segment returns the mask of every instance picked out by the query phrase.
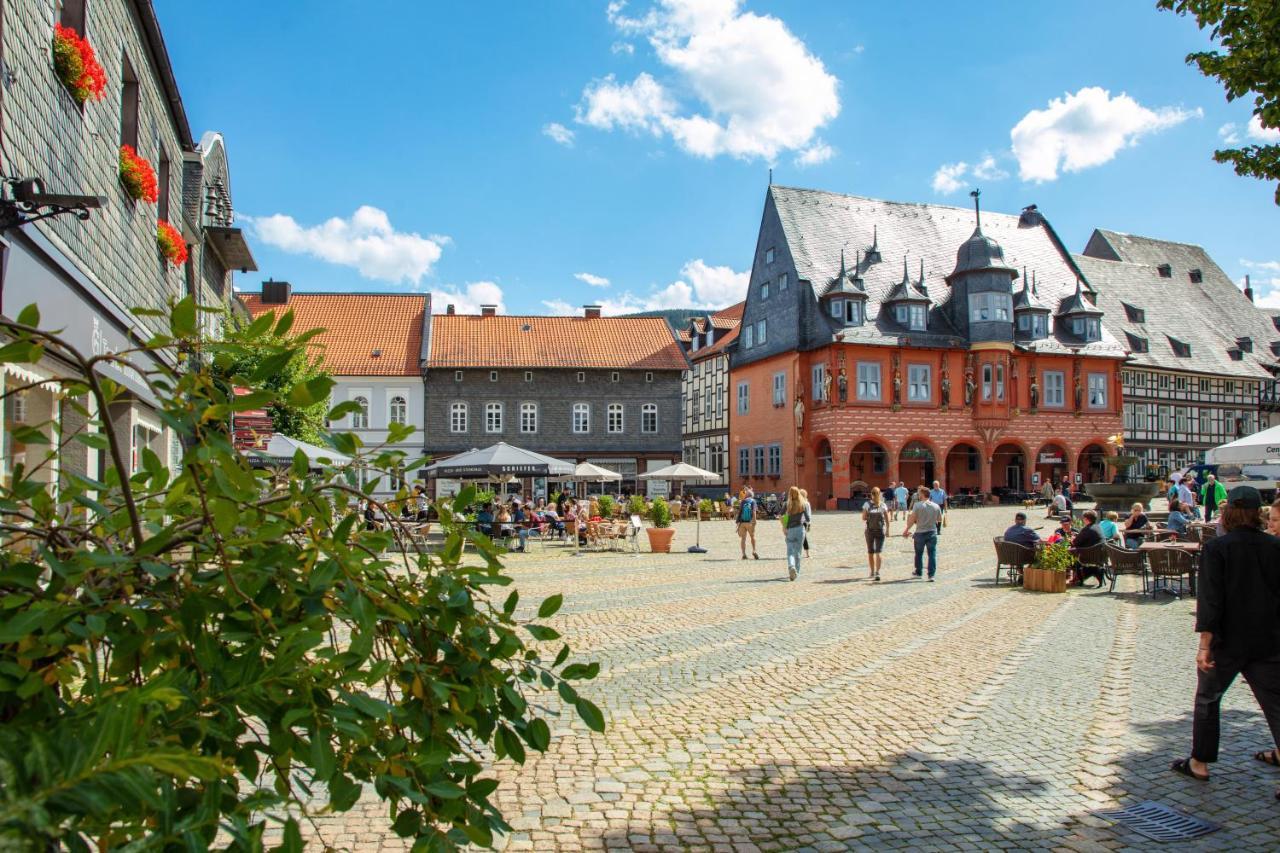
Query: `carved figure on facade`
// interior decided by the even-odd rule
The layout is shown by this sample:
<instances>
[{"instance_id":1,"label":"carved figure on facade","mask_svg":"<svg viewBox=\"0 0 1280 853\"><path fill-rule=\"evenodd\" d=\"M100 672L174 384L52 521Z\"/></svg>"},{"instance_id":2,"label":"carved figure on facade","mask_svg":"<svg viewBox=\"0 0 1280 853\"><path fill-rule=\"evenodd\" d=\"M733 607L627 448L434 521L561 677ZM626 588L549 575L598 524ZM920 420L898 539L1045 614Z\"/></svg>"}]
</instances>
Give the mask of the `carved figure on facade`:
<instances>
[{"instance_id":1,"label":"carved figure on facade","mask_svg":"<svg viewBox=\"0 0 1280 853\"><path fill-rule=\"evenodd\" d=\"M796 429L798 432L803 431L805 410L802 393L798 393L795 402L793 409Z\"/></svg>"},{"instance_id":2,"label":"carved figure on facade","mask_svg":"<svg viewBox=\"0 0 1280 853\"><path fill-rule=\"evenodd\" d=\"M951 383L947 366L947 362L944 358L942 368L940 384L941 405L944 410L948 408L950 404Z\"/></svg>"},{"instance_id":3,"label":"carved figure on facade","mask_svg":"<svg viewBox=\"0 0 1280 853\"><path fill-rule=\"evenodd\" d=\"M1038 383L1033 379L1030 385L1029 394L1030 392L1030 404L1033 411L1037 410L1039 405L1040 393Z\"/></svg>"},{"instance_id":4,"label":"carved figure on facade","mask_svg":"<svg viewBox=\"0 0 1280 853\"><path fill-rule=\"evenodd\" d=\"M823 371L821 389L821 400L829 404L831 403L832 374L829 368Z\"/></svg>"},{"instance_id":5,"label":"carved figure on facade","mask_svg":"<svg viewBox=\"0 0 1280 853\"><path fill-rule=\"evenodd\" d=\"M842 366L839 370L839 374L837 380L839 402L843 404L847 402L848 396L848 380L845 368Z\"/></svg>"}]
</instances>

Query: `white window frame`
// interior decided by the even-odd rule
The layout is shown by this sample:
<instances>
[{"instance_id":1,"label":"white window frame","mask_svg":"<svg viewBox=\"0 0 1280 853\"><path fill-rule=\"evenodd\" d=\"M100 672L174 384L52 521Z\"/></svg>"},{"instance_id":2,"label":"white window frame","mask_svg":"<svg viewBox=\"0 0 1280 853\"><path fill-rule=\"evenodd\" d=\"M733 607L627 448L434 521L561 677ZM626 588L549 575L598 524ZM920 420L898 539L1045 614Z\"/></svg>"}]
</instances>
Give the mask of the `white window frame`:
<instances>
[{"instance_id":1,"label":"white window frame","mask_svg":"<svg viewBox=\"0 0 1280 853\"><path fill-rule=\"evenodd\" d=\"M1012 306L1011 295L988 291L970 294L969 300L970 306L970 322L1009 322Z\"/></svg>"},{"instance_id":2,"label":"white window frame","mask_svg":"<svg viewBox=\"0 0 1280 853\"><path fill-rule=\"evenodd\" d=\"M767 340L767 319L762 319L756 322L756 345L761 346L765 345Z\"/></svg>"},{"instance_id":3,"label":"white window frame","mask_svg":"<svg viewBox=\"0 0 1280 853\"><path fill-rule=\"evenodd\" d=\"M811 366L811 399L815 402L821 402L825 401L824 389L826 372L826 363L820 363Z\"/></svg>"},{"instance_id":4,"label":"white window frame","mask_svg":"<svg viewBox=\"0 0 1280 853\"><path fill-rule=\"evenodd\" d=\"M749 349L753 347L753 325L747 323L743 331L744 349Z\"/></svg>"},{"instance_id":5,"label":"white window frame","mask_svg":"<svg viewBox=\"0 0 1280 853\"><path fill-rule=\"evenodd\" d=\"M462 382L464 379L464 371L460 370L454 370L454 382Z\"/></svg>"},{"instance_id":6,"label":"white window frame","mask_svg":"<svg viewBox=\"0 0 1280 853\"><path fill-rule=\"evenodd\" d=\"M408 420L408 403L409 395L407 390L397 389L388 389L387 396L387 422L388 426L396 423L407 424ZM396 400L402 401L403 409L402 416L398 421L396 418Z\"/></svg>"},{"instance_id":7,"label":"white window frame","mask_svg":"<svg viewBox=\"0 0 1280 853\"><path fill-rule=\"evenodd\" d=\"M1066 374L1062 371L1055 371L1045 370L1042 376L1043 393L1042 400L1042 405L1047 408L1064 408L1066 404L1065 381Z\"/></svg>"},{"instance_id":8,"label":"white window frame","mask_svg":"<svg viewBox=\"0 0 1280 853\"><path fill-rule=\"evenodd\" d=\"M750 401L750 389L749 382L741 381L737 385L737 395L736 393L737 406L736 410L738 415L745 415L749 413Z\"/></svg>"},{"instance_id":9,"label":"white window frame","mask_svg":"<svg viewBox=\"0 0 1280 853\"><path fill-rule=\"evenodd\" d=\"M449 430L451 434L464 434L468 432L469 426L469 405L465 402L455 402L450 405L449 414Z\"/></svg>"},{"instance_id":10,"label":"white window frame","mask_svg":"<svg viewBox=\"0 0 1280 853\"><path fill-rule=\"evenodd\" d=\"M784 272L778 278L778 288L779 292L785 292L789 286L789 274Z\"/></svg>"},{"instance_id":11,"label":"white window frame","mask_svg":"<svg viewBox=\"0 0 1280 853\"><path fill-rule=\"evenodd\" d=\"M831 303L830 312L831 316L839 321L843 321L844 317L844 306L845 300L841 299L833 299Z\"/></svg>"},{"instance_id":12,"label":"white window frame","mask_svg":"<svg viewBox=\"0 0 1280 853\"><path fill-rule=\"evenodd\" d=\"M538 430L538 404L535 402L524 402L520 404L520 432L524 434L536 434Z\"/></svg>"},{"instance_id":13,"label":"white window frame","mask_svg":"<svg viewBox=\"0 0 1280 853\"><path fill-rule=\"evenodd\" d=\"M623 404L619 403L611 403L607 405L606 414L606 432L609 434L621 434L625 432L625 408Z\"/></svg>"},{"instance_id":14,"label":"white window frame","mask_svg":"<svg viewBox=\"0 0 1280 853\"><path fill-rule=\"evenodd\" d=\"M572 403L571 413L572 425L572 432L576 434L590 434L591 408L589 403L582 402Z\"/></svg>"},{"instance_id":15,"label":"white window frame","mask_svg":"<svg viewBox=\"0 0 1280 853\"><path fill-rule=\"evenodd\" d=\"M370 429L370 417L371 409L370 402L371 394L369 389L352 389L350 400L362 405L363 412L352 413L349 417L349 423L351 430Z\"/></svg>"},{"instance_id":16,"label":"white window frame","mask_svg":"<svg viewBox=\"0 0 1280 853\"><path fill-rule=\"evenodd\" d=\"M1109 400L1109 378L1106 373L1090 372L1087 377L1088 407L1092 409L1107 409Z\"/></svg>"},{"instance_id":17,"label":"white window frame","mask_svg":"<svg viewBox=\"0 0 1280 853\"><path fill-rule=\"evenodd\" d=\"M768 300L770 293L770 280L764 280L760 286L760 297L762 301Z\"/></svg>"},{"instance_id":18,"label":"white window frame","mask_svg":"<svg viewBox=\"0 0 1280 853\"><path fill-rule=\"evenodd\" d=\"M926 403L932 401L932 366L928 364L909 364L907 372L908 402L917 403Z\"/></svg>"},{"instance_id":19,"label":"white window frame","mask_svg":"<svg viewBox=\"0 0 1280 853\"><path fill-rule=\"evenodd\" d=\"M770 264L774 263L776 255L775 248L771 247L765 250L765 263Z\"/></svg>"},{"instance_id":20,"label":"white window frame","mask_svg":"<svg viewBox=\"0 0 1280 853\"><path fill-rule=\"evenodd\" d=\"M993 396L994 376L994 367L991 363L982 364L981 375L981 400L990 402Z\"/></svg>"},{"instance_id":21,"label":"white window frame","mask_svg":"<svg viewBox=\"0 0 1280 853\"><path fill-rule=\"evenodd\" d=\"M857 391L856 395L858 400L878 402L882 399L882 366L880 362L858 362L856 367L857 385Z\"/></svg>"},{"instance_id":22,"label":"white window frame","mask_svg":"<svg viewBox=\"0 0 1280 853\"><path fill-rule=\"evenodd\" d=\"M995 366L995 381L996 401L1002 401L1005 399L1005 367L1003 363L997 363Z\"/></svg>"},{"instance_id":23,"label":"white window frame","mask_svg":"<svg viewBox=\"0 0 1280 853\"><path fill-rule=\"evenodd\" d=\"M489 382L497 382L499 378L498 371L494 370L489 371Z\"/></svg>"},{"instance_id":24,"label":"white window frame","mask_svg":"<svg viewBox=\"0 0 1280 853\"><path fill-rule=\"evenodd\" d=\"M504 404L499 401L490 401L485 404L485 434L502 434L504 425Z\"/></svg>"},{"instance_id":25,"label":"white window frame","mask_svg":"<svg viewBox=\"0 0 1280 853\"><path fill-rule=\"evenodd\" d=\"M659 428L658 411L658 407L656 403L646 403L642 405L641 414L641 433L646 434L656 434Z\"/></svg>"},{"instance_id":26,"label":"white window frame","mask_svg":"<svg viewBox=\"0 0 1280 853\"><path fill-rule=\"evenodd\" d=\"M847 325L862 325L863 321L863 307L862 302L858 299L847 299L845 302L845 311L844 320Z\"/></svg>"},{"instance_id":27,"label":"white window frame","mask_svg":"<svg viewBox=\"0 0 1280 853\"><path fill-rule=\"evenodd\" d=\"M786 379L787 375L786 371L780 371L773 374L772 385L772 399L774 407L782 407L786 405Z\"/></svg>"}]
</instances>

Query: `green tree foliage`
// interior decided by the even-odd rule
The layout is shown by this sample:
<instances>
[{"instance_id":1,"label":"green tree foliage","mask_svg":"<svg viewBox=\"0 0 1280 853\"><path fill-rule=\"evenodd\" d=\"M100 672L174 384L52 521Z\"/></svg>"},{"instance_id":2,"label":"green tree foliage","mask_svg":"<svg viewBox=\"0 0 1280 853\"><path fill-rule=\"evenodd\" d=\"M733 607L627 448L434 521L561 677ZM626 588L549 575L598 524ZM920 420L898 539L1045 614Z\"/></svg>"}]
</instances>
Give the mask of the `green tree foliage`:
<instances>
[{"instance_id":1,"label":"green tree foliage","mask_svg":"<svg viewBox=\"0 0 1280 853\"><path fill-rule=\"evenodd\" d=\"M597 674L599 664L569 663L570 650L547 622L562 605L557 594L525 614L490 541L454 520L472 491L436 505L446 539L437 554L419 552L394 520L388 530L368 531L355 503L367 497L350 466L315 466L300 453L284 470L256 467L233 447L223 424L232 412L287 401L304 409L327 397L328 386L313 376L283 388L265 388L305 345L287 340L287 318L249 326L180 373L161 368L146 376L160 403L160 418L183 439L181 457L172 466L146 449L136 474L125 468L128 442L92 415L122 399L124 390L101 372L105 362L126 359L129 353L89 357L40 327L34 306L3 327L0 363L33 363L49 352L77 369L56 381L91 428L58 440L86 445L107 455L102 481L68 472L55 498L39 476L56 453L38 424L20 428L30 461L42 441L48 457L17 468L0 497L0 850L198 850L210 847L221 827L235 851L259 850L268 824L278 823L286 852L302 849L301 821L320 808L343 813L365 795L385 801L389 826L421 850L449 850L468 843L487 845L506 824L490 799L499 783L485 772L493 762L524 762L528 750L545 751L552 737L547 717L563 707L600 732L604 716L574 685ZM168 333L150 340L143 349L186 351L197 345L197 307L188 299L170 310ZM404 462L401 455L344 433L328 437L329 448L383 470ZM389 445L404 439L413 428L392 428ZM226 380L253 392L234 398Z\"/></svg>"},{"instance_id":2,"label":"green tree foliage","mask_svg":"<svg viewBox=\"0 0 1280 853\"><path fill-rule=\"evenodd\" d=\"M1201 29L1209 29L1211 36L1223 49L1194 52L1187 56L1187 63L1196 65L1204 75L1217 78L1224 87L1228 101L1251 96L1256 114L1265 128L1280 129L1280 0L1158 0L1157 6L1180 15L1192 14ZM1280 181L1280 143L1250 145L1216 151L1213 158L1218 162L1232 164L1238 175ZM1276 204L1280 206L1280 182L1275 193Z\"/></svg>"},{"instance_id":3,"label":"green tree foliage","mask_svg":"<svg viewBox=\"0 0 1280 853\"><path fill-rule=\"evenodd\" d=\"M304 401L285 392L311 382L315 388L329 375L323 366L322 355L306 345L319 331L314 329L292 337L293 312L290 308L277 318L276 312L266 312L248 324L238 321L231 322L225 340L237 347L227 352L227 358L216 361L215 374L228 383L235 375L257 375L264 364L273 368L259 380L259 387L275 394L274 398L265 408L270 415L275 432L310 443L322 444L328 407L328 396Z\"/></svg>"}]
</instances>

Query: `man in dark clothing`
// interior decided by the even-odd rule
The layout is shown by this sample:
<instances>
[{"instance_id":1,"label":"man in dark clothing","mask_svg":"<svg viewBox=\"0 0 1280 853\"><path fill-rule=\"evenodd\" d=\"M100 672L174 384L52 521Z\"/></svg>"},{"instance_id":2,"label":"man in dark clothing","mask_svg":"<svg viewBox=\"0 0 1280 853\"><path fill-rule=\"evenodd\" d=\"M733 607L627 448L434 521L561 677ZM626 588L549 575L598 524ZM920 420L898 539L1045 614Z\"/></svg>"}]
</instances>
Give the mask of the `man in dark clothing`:
<instances>
[{"instance_id":1,"label":"man in dark clothing","mask_svg":"<svg viewBox=\"0 0 1280 853\"><path fill-rule=\"evenodd\" d=\"M1097 523L1098 519L1095 511L1091 509L1083 512L1084 526L1075 535L1071 541L1071 552L1078 557L1082 550L1102 544L1104 538ZM1073 583L1082 587L1086 578L1093 577L1097 579L1100 589L1104 581L1101 558L1086 565L1078 560L1073 569Z\"/></svg>"},{"instance_id":2,"label":"man in dark clothing","mask_svg":"<svg viewBox=\"0 0 1280 853\"><path fill-rule=\"evenodd\" d=\"M1197 658L1198 682L1195 698L1191 757L1174 762L1172 770L1202 781L1209 779L1209 765L1218 758L1220 701L1238 674L1243 674L1266 718L1274 741L1280 746L1280 606L1280 539L1262 531L1260 494L1253 487L1241 486L1230 491L1222 519L1227 532L1209 541L1203 549L1197 594L1196 629L1200 636ZM1255 759L1274 765L1280 764L1280 754L1274 749L1256 753Z\"/></svg>"},{"instance_id":3,"label":"man in dark clothing","mask_svg":"<svg viewBox=\"0 0 1280 853\"><path fill-rule=\"evenodd\" d=\"M1041 539L1035 531L1027 526L1027 514L1020 511L1015 514L1014 524L1006 529L1003 537L1005 541L1023 545L1034 549L1041 544Z\"/></svg>"}]
</instances>

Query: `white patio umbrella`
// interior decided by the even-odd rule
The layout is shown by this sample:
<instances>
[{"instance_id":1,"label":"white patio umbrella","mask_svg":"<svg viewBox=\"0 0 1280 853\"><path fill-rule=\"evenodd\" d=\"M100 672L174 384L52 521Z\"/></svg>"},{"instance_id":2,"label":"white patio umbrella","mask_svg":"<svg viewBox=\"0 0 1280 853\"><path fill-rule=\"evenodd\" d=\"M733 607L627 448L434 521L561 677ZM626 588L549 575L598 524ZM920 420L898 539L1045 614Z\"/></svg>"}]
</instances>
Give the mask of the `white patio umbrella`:
<instances>
[{"instance_id":1,"label":"white patio umbrella","mask_svg":"<svg viewBox=\"0 0 1280 853\"><path fill-rule=\"evenodd\" d=\"M1207 451L1205 461L1209 464L1260 465L1280 461L1280 425L1253 434L1219 446Z\"/></svg>"},{"instance_id":2,"label":"white patio umbrella","mask_svg":"<svg viewBox=\"0 0 1280 853\"><path fill-rule=\"evenodd\" d=\"M669 482L703 482L718 481L721 475L702 469L690 464L681 462L639 476L639 480L665 480ZM686 549L691 553L707 553L700 545L700 529L701 513L697 512L696 544Z\"/></svg>"},{"instance_id":3,"label":"white patio umbrella","mask_svg":"<svg viewBox=\"0 0 1280 853\"><path fill-rule=\"evenodd\" d=\"M351 457L329 448L325 448L277 433L271 437L265 448L245 451L246 455L250 457L251 464L268 465L288 465L292 463L295 453L300 451L307 457L310 469L317 470L325 464L341 466L349 464L353 461Z\"/></svg>"}]
</instances>

